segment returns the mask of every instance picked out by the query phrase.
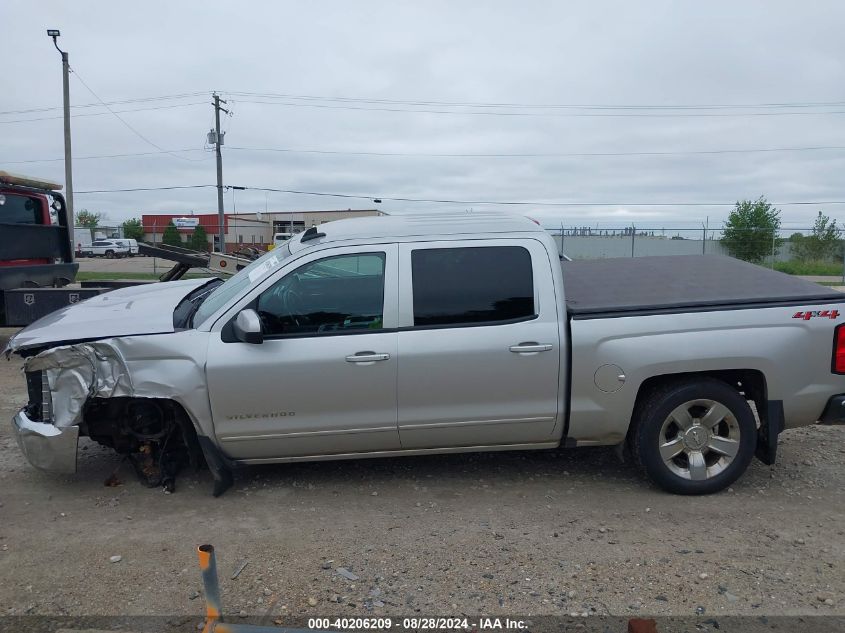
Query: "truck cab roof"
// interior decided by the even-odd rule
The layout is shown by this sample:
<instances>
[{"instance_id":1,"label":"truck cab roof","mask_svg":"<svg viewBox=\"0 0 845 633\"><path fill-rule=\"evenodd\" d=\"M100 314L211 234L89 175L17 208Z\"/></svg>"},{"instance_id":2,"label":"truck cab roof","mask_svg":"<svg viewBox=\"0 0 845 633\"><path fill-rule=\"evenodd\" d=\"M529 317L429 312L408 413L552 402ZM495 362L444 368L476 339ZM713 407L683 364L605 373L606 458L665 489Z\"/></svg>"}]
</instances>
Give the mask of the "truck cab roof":
<instances>
[{"instance_id":1,"label":"truck cab roof","mask_svg":"<svg viewBox=\"0 0 845 633\"><path fill-rule=\"evenodd\" d=\"M482 212L484 213L460 213L402 214L345 219L310 228L299 235L292 247L295 251L313 245L364 239L388 240L399 238L428 237L435 236L452 237L462 235L530 233L545 233L544 229L528 217L512 214Z\"/></svg>"}]
</instances>

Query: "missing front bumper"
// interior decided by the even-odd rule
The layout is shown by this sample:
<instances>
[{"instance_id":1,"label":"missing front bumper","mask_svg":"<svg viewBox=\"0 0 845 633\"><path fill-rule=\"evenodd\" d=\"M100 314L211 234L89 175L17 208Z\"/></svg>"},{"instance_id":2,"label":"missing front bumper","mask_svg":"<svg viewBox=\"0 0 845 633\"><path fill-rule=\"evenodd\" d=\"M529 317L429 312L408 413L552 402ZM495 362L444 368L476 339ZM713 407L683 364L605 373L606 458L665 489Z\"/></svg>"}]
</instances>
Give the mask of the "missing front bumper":
<instances>
[{"instance_id":1,"label":"missing front bumper","mask_svg":"<svg viewBox=\"0 0 845 633\"><path fill-rule=\"evenodd\" d=\"M22 409L13 418L12 427L19 447L31 465L41 470L60 473L76 473L77 450L79 427L75 426L60 428L48 423L32 421Z\"/></svg>"}]
</instances>

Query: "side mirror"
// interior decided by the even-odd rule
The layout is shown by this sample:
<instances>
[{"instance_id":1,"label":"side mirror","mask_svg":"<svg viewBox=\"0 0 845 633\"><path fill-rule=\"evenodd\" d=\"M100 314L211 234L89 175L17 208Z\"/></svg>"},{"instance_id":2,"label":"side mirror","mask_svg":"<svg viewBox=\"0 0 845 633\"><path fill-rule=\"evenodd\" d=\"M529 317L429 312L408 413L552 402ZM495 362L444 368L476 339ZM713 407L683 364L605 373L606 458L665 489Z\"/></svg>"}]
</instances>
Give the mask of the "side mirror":
<instances>
[{"instance_id":1,"label":"side mirror","mask_svg":"<svg viewBox=\"0 0 845 633\"><path fill-rule=\"evenodd\" d=\"M263 343L263 333L260 318L256 311L252 309L243 309L237 316L233 324L234 335L237 340L246 343L255 344L259 344Z\"/></svg>"}]
</instances>

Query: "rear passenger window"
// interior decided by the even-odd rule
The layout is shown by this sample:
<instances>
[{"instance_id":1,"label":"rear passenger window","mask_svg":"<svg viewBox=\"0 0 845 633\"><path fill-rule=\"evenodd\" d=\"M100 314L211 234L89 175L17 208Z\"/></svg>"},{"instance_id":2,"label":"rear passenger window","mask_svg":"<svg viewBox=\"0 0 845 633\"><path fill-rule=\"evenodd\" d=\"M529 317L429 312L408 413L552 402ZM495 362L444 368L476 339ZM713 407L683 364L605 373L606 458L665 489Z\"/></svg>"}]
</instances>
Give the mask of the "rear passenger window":
<instances>
[{"instance_id":1,"label":"rear passenger window","mask_svg":"<svg viewBox=\"0 0 845 633\"><path fill-rule=\"evenodd\" d=\"M529 252L521 246L421 249L411 251L414 322L415 326L483 324L529 318L535 315L532 266Z\"/></svg>"}]
</instances>

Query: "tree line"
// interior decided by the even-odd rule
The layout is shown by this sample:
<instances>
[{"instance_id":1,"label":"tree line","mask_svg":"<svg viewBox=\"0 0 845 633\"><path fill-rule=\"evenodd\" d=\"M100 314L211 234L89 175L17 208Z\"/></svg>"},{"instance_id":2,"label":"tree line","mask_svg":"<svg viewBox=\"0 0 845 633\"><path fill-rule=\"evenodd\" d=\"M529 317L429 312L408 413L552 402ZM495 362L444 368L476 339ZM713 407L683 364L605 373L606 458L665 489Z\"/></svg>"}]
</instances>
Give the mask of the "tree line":
<instances>
[{"instance_id":1,"label":"tree line","mask_svg":"<svg viewBox=\"0 0 845 633\"><path fill-rule=\"evenodd\" d=\"M810 233L806 235L799 232L794 233L787 239L780 237L781 221L781 212L762 196L755 200L738 201L723 228L721 242L732 256L754 263L759 264L769 257L773 257L786 242L790 243L791 259L803 262L828 262L832 260L841 260L843 253L842 230L838 225L820 210Z\"/></svg>"},{"instance_id":2,"label":"tree line","mask_svg":"<svg viewBox=\"0 0 845 633\"><path fill-rule=\"evenodd\" d=\"M819 210L810 234L794 233L787 239L780 236L781 224L781 212L762 196L755 200L743 200L736 203L723 227L721 242L731 255L740 259L758 264L775 255L787 241L791 247L791 259L801 262L820 262L841 261L843 257L843 239L842 230L836 222ZM208 234L199 224L184 243L175 224L171 220L165 228L162 237L162 242L169 245L180 246L203 252L208 251ZM76 214L76 225L96 229L105 218L104 214L83 209ZM142 241L145 232L140 219L132 218L122 223L124 237Z\"/></svg>"}]
</instances>

